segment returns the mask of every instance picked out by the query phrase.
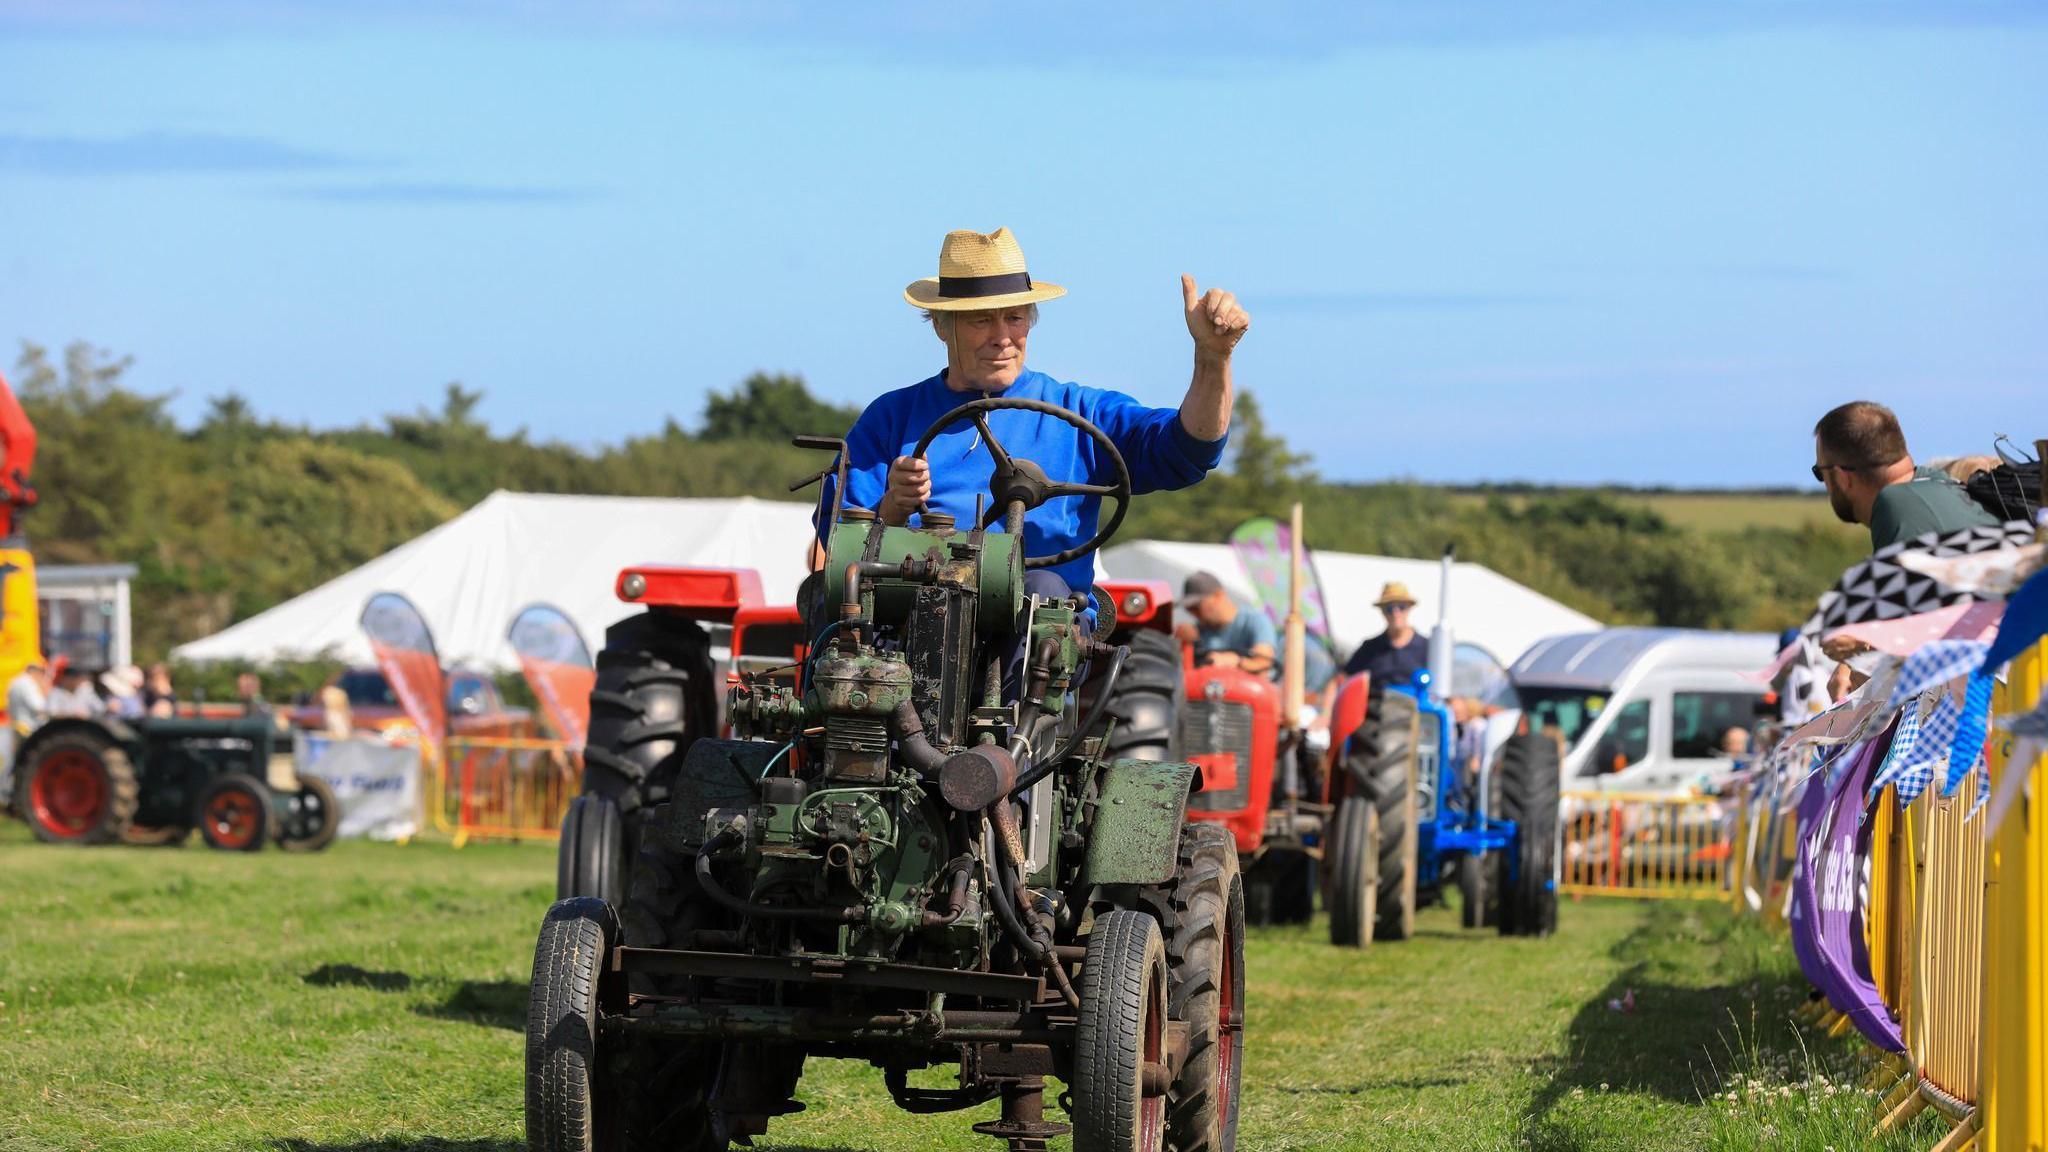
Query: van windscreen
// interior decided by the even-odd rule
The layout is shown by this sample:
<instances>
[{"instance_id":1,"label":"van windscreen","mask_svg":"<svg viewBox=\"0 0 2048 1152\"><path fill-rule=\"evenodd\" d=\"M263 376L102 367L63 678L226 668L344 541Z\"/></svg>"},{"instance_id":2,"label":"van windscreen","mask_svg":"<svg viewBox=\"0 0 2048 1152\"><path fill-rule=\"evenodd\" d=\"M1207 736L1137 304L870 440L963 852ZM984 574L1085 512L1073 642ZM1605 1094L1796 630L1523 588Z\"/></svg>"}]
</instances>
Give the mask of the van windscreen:
<instances>
[{"instance_id":1,"label":"van windscreen","mask_svg":"<svg viewBox=\"0 0 2048 1152\"><path fill-rule=\"evenodd\" d=\"M1532 731L1555 727L1559 730L1567 747L1575 745L1580 734L1608 705L1610 699L1604 691L1517 685L1516 690L1523 708L1530 717Z\"/></svg>"}]
</instances>

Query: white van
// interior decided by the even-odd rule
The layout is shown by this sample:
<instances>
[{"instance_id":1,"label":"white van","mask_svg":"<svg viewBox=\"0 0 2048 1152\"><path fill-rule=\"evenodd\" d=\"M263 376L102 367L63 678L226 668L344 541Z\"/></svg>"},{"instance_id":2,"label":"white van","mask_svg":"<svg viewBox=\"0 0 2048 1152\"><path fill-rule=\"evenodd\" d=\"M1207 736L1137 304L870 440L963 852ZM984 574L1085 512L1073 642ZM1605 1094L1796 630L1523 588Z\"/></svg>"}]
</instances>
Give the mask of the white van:
<instances>
[{"instance_id":1,"label":"white van","mask_svg":"<svg viewBox=\"0 0 2048 1152\"><path fill-rule=\"evenodd\" d=\"M1562 768L1563 788L1662 793L1682 791L1729 773L1734 760L1720 748L1729 728L1752 729L1768 685L1750 677L1770 663L1778 648L1772 634L1626 627L1551 638L1534 644L1509 671L1519 703L1536 727L1558 727L1568 749Z\"/></svg>"}]
</instances>

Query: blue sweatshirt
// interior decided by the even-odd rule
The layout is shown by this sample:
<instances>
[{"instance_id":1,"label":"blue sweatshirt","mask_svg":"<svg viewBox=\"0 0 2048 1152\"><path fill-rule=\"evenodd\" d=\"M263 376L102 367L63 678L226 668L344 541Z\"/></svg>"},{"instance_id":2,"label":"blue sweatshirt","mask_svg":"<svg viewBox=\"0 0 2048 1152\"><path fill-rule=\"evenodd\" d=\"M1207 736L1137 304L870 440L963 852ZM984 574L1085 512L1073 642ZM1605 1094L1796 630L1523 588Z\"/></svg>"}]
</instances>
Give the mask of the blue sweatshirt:
<instances>
[{"instance_id":1,"label":"blue sweatshirt","mask_svg":"<svg viewBox=\"0 0 2048 1152\"><path fill-rule=\"evenodd\" d=\"M1228 437L1208 442L1195 439L1180 423L1177 409L1145 407L1128 395L1062 382L1028 369L1005 391L986 395L1038 400L1064 407L1096 425L1115 443L1130 472L1134 494L1189 487L1219 463ZM881 395L866 408L849 433L847 507L879 508L885 490L889 465L896 457L910 454L929 425L940 416L982 394L950 391L941 374ZM1053 481L1114 484L1114 469L1089 436L1057 418L1027 411L1001 410L986 414L992 432L1014 459L1029 459ZM985 505L994 462L972 421L965 418L936 437L926 453L932 476L931 509L953 515L961 528L972 527L977 495ZM1081 544L1096 532L1102 499L1078 496L1057 498L1028 513L1025 526L1026 555L1050 555ZM1095 580L1092 554L1050 569L1075 590L1090 588ZM828 476L822 500L829 509L835 484Z\"/></svg>"}]
</instances>

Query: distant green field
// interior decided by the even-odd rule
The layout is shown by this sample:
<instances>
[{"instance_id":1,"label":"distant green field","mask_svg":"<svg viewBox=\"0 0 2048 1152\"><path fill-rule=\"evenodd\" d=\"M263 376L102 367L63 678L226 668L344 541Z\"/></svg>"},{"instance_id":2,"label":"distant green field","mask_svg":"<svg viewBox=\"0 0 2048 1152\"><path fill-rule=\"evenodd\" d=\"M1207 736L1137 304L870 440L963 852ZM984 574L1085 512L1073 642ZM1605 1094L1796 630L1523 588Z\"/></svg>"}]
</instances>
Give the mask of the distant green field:
<instances>
[{"instance_id":1,"label":"distant green field","mask_svg":"<svg viewBox=\"0 0 2048 1152\"><path fill-rule=\"evenodd\" d=\"M259 1152L517 1152L522 1142L522 1033L533 935L553 892L553 847L342 844L320 855L39 846L10 820L0 839L0 1149L253 1149ZM1249 943L1242 1141L1245 1152L1296 1149L1712 1149L1861 1147L1876 1099L1836 1087L1853 1075L1851 1042L1795 1037L1786 1016L1802 994L1784 940L1720 907L1590 902L1565 906L1555 939L1514 941L1460 929L1454 910L1427 910L1412 942L1338 951L1316 927L1254 932ZM965 1115L911 1116L894 1111L873 1068L814 1060L799 1088L808 1110L775 1123L765 1146L787 1152L999 1150L967 1129L994 1106ZM1911 1126L1883 1148L1928 1148L1939 1135L1927 1122ZM1608 1004L1633 993L1632 1013Z\"/></svg>"},{"instance_id":2,"label":"distant green field","mask_svg":"<svg viewBox=\"0 0 2048 1152\"><path fill-rule=\"evenodd\" d=\"M1653 493L1605 489L1597 491L1617 501L1650 508L1677 527L1710 532L1735 531L1753 527L1796 529L1808 525L1831 527L1846 533L1858 530L1842 523L1833 514L1823 493L1799 494L1728 492L1687 492ZM1456 500L1477 505L1487 499L1483 493L1466 491L1455 493ZM1552 489L1545 494L1562 494L1568 490Z\"/></svg>"}]
</instances>

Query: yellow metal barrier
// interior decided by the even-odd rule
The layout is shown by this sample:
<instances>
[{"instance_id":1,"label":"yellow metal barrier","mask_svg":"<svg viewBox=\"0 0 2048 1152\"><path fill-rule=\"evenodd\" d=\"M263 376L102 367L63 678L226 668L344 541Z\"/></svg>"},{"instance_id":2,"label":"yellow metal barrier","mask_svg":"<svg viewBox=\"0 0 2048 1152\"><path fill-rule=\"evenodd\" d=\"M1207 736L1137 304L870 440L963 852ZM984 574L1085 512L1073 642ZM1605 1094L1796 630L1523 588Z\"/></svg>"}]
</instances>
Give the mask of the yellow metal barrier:
<instances>
[{"instance_id":1,"label":"yellow metal barrier","mask_svg":"<svg viewBox=\"0 0 2048 1152\"><path fill-rule=\"evenodd\" d=\"M1995 734L1990 755L1998 780L2007 772L2026 772L2031 793L2013 801L1989 848L1983 951L1984 982L1981 1088L1984 1147L1990 1152L2041 1152L2048 1147L2048 1035L2048 842L2042 808L2048 801L2048 755L2036 756L2031 764L2011 764L2011 740ZM1994 707L2001 717L2024 713L2040 700L2048 677L2048 641L2015 658Z\"/></svg>"},{"instance_id":2,"label":"yellow metal barrier","mask_svg":"<svg viewBox=\"0 0 2048 1152\"><path fill-rule=\"evenodd\" d=\"M1974 1128L1979 1089L1979 1048L1983 1006L1984 861L1983 812L1972 815L1981 768L1967 776L1953 796L1941 798L1931 789L1916 800L1910 810L1916 830L1925 822L1919 849L1922 869L1911 956L1913 979L1904 1034L1918 1080L1920 1106L1907 1101L1888 1122L1897 1123L1930 1103L1963 1124L1965 1138Z\"/></svg>"},{"instance_id":3,"label":"yellow metal barrier","mask_svg":"<svg viewBox=\"0 0 2048 1152\"><path fill-rule=\"evenodd\" d=\"M458 848L472 839L556 839L569 804L581 789L582 757L557 740L450 737L436 766L436 785L429 803L436 826L451 835Z\"/></svg>"},{"instance_id":4,"label":"yellow metal barrier","mask_svg":"<svg viewBox=\"0 0 2048 1152\"><path fill-rule=\"evenodd\" d=\"M1562 794L1560 894L1649 898L1727 899L1734 870L1738 801L1709 797L1579 791Z\"/></svg>"}]
</instances>

